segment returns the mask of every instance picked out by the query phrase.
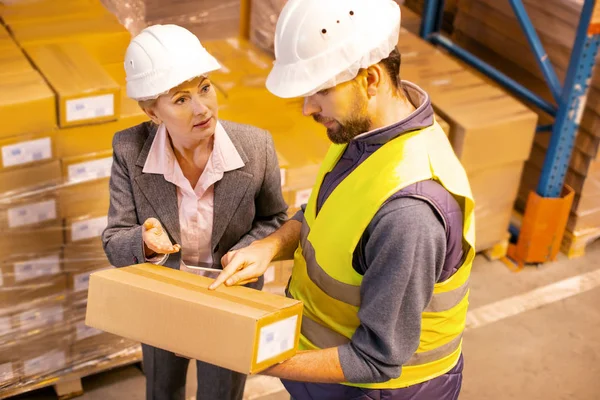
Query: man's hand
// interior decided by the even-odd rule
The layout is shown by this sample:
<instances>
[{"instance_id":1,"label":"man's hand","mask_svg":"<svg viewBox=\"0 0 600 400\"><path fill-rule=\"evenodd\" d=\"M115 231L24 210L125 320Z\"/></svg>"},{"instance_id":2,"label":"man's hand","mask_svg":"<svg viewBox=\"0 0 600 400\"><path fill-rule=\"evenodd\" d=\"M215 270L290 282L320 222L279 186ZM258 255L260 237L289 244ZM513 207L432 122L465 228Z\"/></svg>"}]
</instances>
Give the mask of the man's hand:
<instances>
[{"instance_id":1,"label":"man's hand","mask_svg":"<svg viewBox=\"0 0 600 400\"><path fill-rule=\"evenodd\" d=\"M164 230L160 222L155 218L148 218L143 225L143 233L142 233L145 249L146 257L150 256L149 253L153 252L159 254L170 254L179 252L181 248L178 244L173 245L170 240L167 234Z\"/></svg>"},{"instance_id":2,"label":"man's hand","mask_svg":"<svg viewBox=\"0 0 600 400\"><path fill-rule=\"evenodd\" d=\"M227 253L222 259L223 271L209 288L213 290L217 288L224 282L226 286L243 285L252 282L256 282L266 271L277 251L271 243L267 242L262 242L258 241L245 248Z\"/></svg>"}]
</instances>

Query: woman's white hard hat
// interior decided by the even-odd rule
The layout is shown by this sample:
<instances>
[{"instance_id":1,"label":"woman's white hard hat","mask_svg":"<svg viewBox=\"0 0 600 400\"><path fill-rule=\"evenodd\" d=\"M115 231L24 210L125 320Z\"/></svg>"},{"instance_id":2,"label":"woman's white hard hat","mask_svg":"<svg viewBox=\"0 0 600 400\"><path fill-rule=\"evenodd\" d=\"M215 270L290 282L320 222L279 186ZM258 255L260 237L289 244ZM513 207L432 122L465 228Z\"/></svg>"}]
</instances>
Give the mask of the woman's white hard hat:
<instances>
[{"instance_id":1,"label":"woman's white hard hat","mask_svg":"<svg viewBox=\"0 0 600 400\"><path fill-rule=\"evenodd\" d=\"M332 87L355 78L361 68L366 68L387 58L397 44L400 27L401 16L400 7L392 0L288 0L277 22L275 40L275 52L276 60L266 82L268 90L279 97L286 98L309 96L321 90Z\"/></svg>"},{"instance_id":2,"label":"woman's white hard hat","mask_svg":"<svg viewBox=\"0 0 600 400\"><path fill-rule=\"evenodd\" d=\"M134 100L140 101L154 99L165 93L184 82L220 69L220 65L214 57L209 54L194 34L182 27L175 25L153 25L140 32L131 42L126 52L124 65L126 73L127 87L127 95Z\"/></svg>"}]
</instances>

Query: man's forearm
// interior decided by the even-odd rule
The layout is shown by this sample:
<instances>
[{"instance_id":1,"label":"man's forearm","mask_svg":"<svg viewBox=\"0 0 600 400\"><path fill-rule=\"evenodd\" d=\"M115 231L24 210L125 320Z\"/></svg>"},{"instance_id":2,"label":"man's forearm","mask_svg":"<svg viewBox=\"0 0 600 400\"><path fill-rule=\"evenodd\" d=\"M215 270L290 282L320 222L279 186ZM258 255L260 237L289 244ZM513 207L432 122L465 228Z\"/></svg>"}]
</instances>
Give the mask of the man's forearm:
<instances>
[{"instance_id":1,"label":"man's forearm","mask_svg":"<svg viewBox=\"0 0 600 400\"><path fill-rule=\"evenodd\" d=\"M346 381L340 362L337 348L329 348L324 350L306 351L300 352L294 357L263 372L262 374L288 380L312 383L342 383Z\"/></svg>"},{"instance_id":2,"label":"man's forearm","mask_svg":"<svg viewBox=\"0 0 600 400\"><path fill-rule=\"evenodd\" d=\"M272 247L274 256L273 257L273 261L292 259L300 241L300 235L302 224L295 220L290 220L284 224L281 228L261 241L264 244Z\"/></svg>"}]
</instances>

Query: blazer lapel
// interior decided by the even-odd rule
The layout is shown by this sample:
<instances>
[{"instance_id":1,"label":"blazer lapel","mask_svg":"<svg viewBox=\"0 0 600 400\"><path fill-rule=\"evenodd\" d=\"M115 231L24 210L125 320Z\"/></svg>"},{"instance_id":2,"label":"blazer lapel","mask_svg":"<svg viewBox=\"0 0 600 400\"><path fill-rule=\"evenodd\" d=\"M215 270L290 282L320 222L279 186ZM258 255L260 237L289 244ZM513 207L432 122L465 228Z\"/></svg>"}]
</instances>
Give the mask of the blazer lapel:
<instances>
[{"instance_id":1,"label":"blazer lapel","mask_svg":"<svg viewBox=\"0 0 600 400\"><path fill-rule=\"evenodd\" d=\"M142 174L136 177L136 181L149 202L156 213L158 218L175 243L181 244L177 191L176 186L171 183L166 181L162 175L154 174Z\"/></svg>"},{"instance_id":2,"label":"blazer lapel","mask_svg":"<svg viewBox=\"0 0 600 400\"><path fill-rule=\"evenodd\" d=\"M213 248L220 240L246 192L251 182L253 175L244 171L238 170L226 172L221 180L216 183L214 189L214 210L212 240Z\"/></svg>"},{"instance_id":3,"label":"blazer lapel","mask_svg":"<svg viewBox=\"0 0 600 400\"><path fill-rule=\"evenodd\" d=\"M143 173L141 172L144 166L157 130L156 125L148 125L150 133L141 151L136 164L140 168L139 173L135 179L141 190L154 210L159 220L162 224L175 243L181 244L177 190L175 185L165 180L163 175Z\"/></svg>"}]
</instances>

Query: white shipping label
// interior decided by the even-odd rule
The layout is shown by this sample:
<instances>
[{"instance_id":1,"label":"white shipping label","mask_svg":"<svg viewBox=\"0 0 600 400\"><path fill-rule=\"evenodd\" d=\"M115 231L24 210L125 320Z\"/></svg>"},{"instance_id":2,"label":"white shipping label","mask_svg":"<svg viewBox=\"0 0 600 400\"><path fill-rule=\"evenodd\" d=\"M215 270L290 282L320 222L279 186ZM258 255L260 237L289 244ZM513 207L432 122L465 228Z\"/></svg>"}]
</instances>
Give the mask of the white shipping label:
<instances>
[{"instance_id":1,"label":"white shipping label","mask_svg":"<svg viewBox=\"0 0 600 400\"><path fill-rule=\"evenodd\" d=\"M6 335L12 331L12 328L11 317L0 317L0 336Z\"/></svg>"},{"instance_id":2,"label":"white shipping label","mask_svg":"<svg viewBox=\"0 0 600 400\"><path fill-rule=\"evenodd\" d=\"M64 368L66 359L63 351L55 350L24 362L24 371L26 376L43 375L57 371Z\"/></svg>"},{"instance_id":3,"label":"white shipping label","mask_svg":"<svg viewBox=\"0 0 600 400\"><path fill-rule=\"evenodd\" d=\"M103 231L107 225L107 216L101 217L85 220L72 223L71 230L72 241L78 241L92 238L96 237L100 237Z\"/></svg>"},{"instance_id":4,"label":"white shipping label","mask_svg":"<svg viewBox=\"0 0 600 400\"><path fill-rule=\"evenodd\" d=\"M48 307L36 309L24 312L19 315L20 325L21 323L21 329L26 330L38 328L47 325L55 324L64 320L63 306L55 306L53 307Z\"/></svg>"},{"instance_id":5,"label":"white shipping label","mask_svg":"<svg viewBox=\"0 0 600 400\"><path fill-rule=\"evenodd\" d=\"M84 321L83 321L76 323L76 339L77 341L81 340L98 335L103 333L103 331L97 329L86 325Z\"/></svg>"},{"instance_id":6,"label":"white shipping label","mask_svg":"<svg viewBox=\"0 0 600 400\"><path fill-rule=\"evenodd\" d=\"M71 183L81 182L110 177L113 158L111 157L99 159L70 165L68 168L68 181Z\"/></svg>"},{"instance_id":7,"label":"white shipping label","mask_svg":"<svg viewBox=\"0 0 600 400\"><path fill-rule=\"evenodd\" d=\"M281 170L280 168L281 185L283 187L285 186L286 182L286 170L282 168Z\"/></svg>"},{"instance_id":8,"label":"white shipping label","mask_svg":"<svg viewBox=\"0 0 600 400\"><path fill-rule=\"evenodd\" d=\"M66 121L71 122L97 118L110 116L114 115L114 94L103 95L83 98L79 99L69 100L66 103Z\"/></svg>"},{"instance_id":9,"label":"white shipping label","mask_svg":"<svg viewBox=\"0 0 600 400\"><path fill-rule=\"evenodd\" d=\"M19 282L42 277L55 275L60 272L60 258L58 254L46 257L40 258L14 264L15 280Z\"/></svg>"},{"instance_id":10,"label":"white shipping label","mask_svg":"<svg viewBox=\"0 0 600 400\"><path fill-rule=\"evenodd\" d=\"M312 192L312 187L311 189L307 189L298 191L296 192L295 203L295 207L298 208L302 206L304 204L308 203L308 201Z\"/></svg>"},{"instance_id":11,"label":"white shipping label","mask_svg":"<svg viewBox=\"0 0 600 400\"><path fill-rule=\"evenodd\" d=\"M8 223L10 228L14 228L22 226L35 224L46 221L57 219L57 209L55 200L48 200L42 202L34 203L8 209Z\"/></svg>"},{"instance_id":12,"label":"white shipping label","mask_svg":"<svg viewBox=\"0 0 600 400\"><path fill-rule=\"evenodd\" d=\"M89 282L91 274L102 270L114 268L115 267L109 267L105 268L102 268L95 270L79 274L74 276L73 281L74 292L79 292L88 290L89 286Z\"/></svg>"},{"instance_id":13,"label":"white shipping label","mask_svg":"<svg viewBox=\"0 0 600 400\"><path fill-rule=\"evenodd\" d=\"M12 363L3 363L5 364L0 364L0 383L5 382L6 382L13 379L14 377L12 365Z\"/></svg>"},{"instance_id":14,"label":"white shipping label","mask_svg":"<svg viewBox=\"0 0 600 400\"><path fill-rule=\"evenodd\" d=\"M2 159L4 167L9 167L52 158L52 152L51 137L22 142L2 147Z\"/></svg>"},{"instance_id":15,"label":"white shipping label","mask_svg":"<svg viewBox=\"0 0 600 400\"><path fill-rule=\"evenodd\" d=\"M273 358L293 348L295 344L295 337L298 320L298 316L294 316L284 320L276 322L260 329L259 345L258 346L256 364Z\"/></svg>"},{"instance_id":16,"label":"white shipping label","mask_svg":"<svg viewBox=\"0 0 600 400\"><path fill-rule=\"evenodd\" d=\"M275 266L271 266L265 271L264 276L264 283L267 284L275 281Z\"/></svg>"}]
</instances>

